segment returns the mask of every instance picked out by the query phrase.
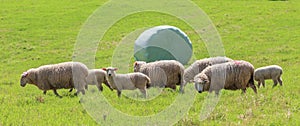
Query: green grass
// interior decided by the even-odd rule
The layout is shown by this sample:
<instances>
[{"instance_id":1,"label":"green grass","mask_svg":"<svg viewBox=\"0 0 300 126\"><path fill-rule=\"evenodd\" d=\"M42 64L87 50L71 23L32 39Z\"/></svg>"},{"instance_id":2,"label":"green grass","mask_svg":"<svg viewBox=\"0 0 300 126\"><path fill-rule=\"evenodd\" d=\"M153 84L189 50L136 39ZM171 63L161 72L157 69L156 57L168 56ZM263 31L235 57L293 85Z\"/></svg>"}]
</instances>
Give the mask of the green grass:
<instances>
[{"instance_id":1,"label":"green grass","mask_svg":"<svg viewBox=\"0 0 300 126\"><path fill-rule=\"evenodd\" d=\"M195 0L194 2L207 13L215 25L222 38L223 43L227 56L234 59L241 59L249 61L256 67L274 64L280 65L284 70L283 78L284 86L272 88L272 81L266 81L266 88L260 88L256 96L251 89L245 95L241 95L241 91L231 91L223 90L221 99L207 120L199 121L199 114L207 93L197 94L194 102L188 113L174 125L300 125L300 91L299 86L300 74L300 18L299 13L300 2L296 0L282 1L254 0L247 1L225 0L215 0L211 1ZM107 1L69 1L65 0L55 1L40 1L34 0L16 1L1 0L0 9L0 107L0 125L98 125L79 102L79 98L75 97L66 90L58 90L64 98L58 98L50 91L45 95L35 87L29 84L23 89L19 84L20 74L28 69L43 65L72 60L76 39L79 32L84 23L91 14ZM150 27L160 25L172 25L178 27L188 34L194 45L194 53L197 59L209 56L204 44L194 30L187 24L175 17L155 12L142 12L125 17L108 30L102 40L102 44L98 48L95 59L97 68L105 67L110 65L114 50L124 37L135 30L142 27ZM171 104L178 93L167 89L156 99L144 102L137 101L124 97L117 99L116 91L112 92L105 88L103 94L113 106L121 111L130 115L145 116L158 113L166 108Z\"/></svg>"}]
</instances>

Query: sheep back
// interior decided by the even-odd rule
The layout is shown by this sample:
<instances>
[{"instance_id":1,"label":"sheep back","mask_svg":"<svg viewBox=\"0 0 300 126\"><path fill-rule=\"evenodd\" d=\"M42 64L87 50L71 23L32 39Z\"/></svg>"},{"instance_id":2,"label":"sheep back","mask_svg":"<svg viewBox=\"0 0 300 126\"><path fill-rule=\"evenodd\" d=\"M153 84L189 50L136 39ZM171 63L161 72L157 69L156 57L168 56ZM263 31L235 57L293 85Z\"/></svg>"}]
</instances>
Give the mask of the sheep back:
<instances>
[{"instance_id":1,"label":"sheep back","mask_svg":"<svg viewBox=\"0 0 300 126\"><path fill-rule=\"evenodd\" d=\"M261 79L271 79L279 77L282 75L283 71L281 67L277 65L272 65L268 66L262 67L256 69L254 73L254 78L257 82L258 81Z\"/></svg>"},{"instance_id":2,"label":"sheep back","mask_svg":"<svg viewBox=\"0 0 300 126\"><path fill-rule=\"evenodd\" d=\"M35 76L33 77L27 76L31 78L32 78L33 81L29 82L35 85L40 89L45 91L48 90L66 88L75 88L78 90L84 90L84 87L86 83L86 78L88 74L88 69L84 64L77 62L66 62L57 64L50 65L46 65L33 69L31 69L27 71L28 75L32 74Z\"/></svg>"},{"instance_id":3,"label":"sheep back","mask_svg":"<svg viewBox=\"0 0 300 126\"><path fill-rule=\"evenodd\" d=\"M255 87L253 79L254 69L253 65L248 62L244 61L233 61L231 62L224 63L211 66L210 66L205 69L200 73L194 77L194 81L199 81L206 80L207 84L204 85L203 90L206 91L215 91L217 92L223 88L229 90L235 90L242 89L244 93L245 89L250 86L254 91L256 94L256 87Z\"/></svg>"},{"instance_id":4,"label":"sheep back","mask_svg":"<svg viewBox=\"0 0 300 126\"><path fill-rule=\"evenodd\" d=\"M108 77L108 81L111 86L113 89L122 90L133 90L137 88L142 89L140 88L145 88L147 83L150 83L150 80L148 76L142 73L136 72L135 73L121 74L116 74L116 76L112 77Z\"/></svg>"},{"instance_id":5,"label":"sheep back","mask_svg":"<svg viewBox=\"0 0 300 126\"><path fill-rule=\"evenodd\" d=\"M186 69L185 68L184 74L184 78L185 82L189 82L193 80L196 75L203 71L206 67L217 64L233 61L232 59L225 57L210 57L212 58L207 58L199 60L197 60Z\"/></svg>"},{"instance_id":6,"label":"sheep back","mask_svg":"<svg viewBox=\"0 0 300 126\"><path fill-rule=\"evenodd\" d=\"M162 61L158 61L149 63L142 65L139 72L143 73L150 77L151 81L151 85L156 83L158 84L163 81L166 87L176 88L176 85L182 84L183 82L184 67L180 62L173 60L160 60Z\"/></svg>"}]
</instances>

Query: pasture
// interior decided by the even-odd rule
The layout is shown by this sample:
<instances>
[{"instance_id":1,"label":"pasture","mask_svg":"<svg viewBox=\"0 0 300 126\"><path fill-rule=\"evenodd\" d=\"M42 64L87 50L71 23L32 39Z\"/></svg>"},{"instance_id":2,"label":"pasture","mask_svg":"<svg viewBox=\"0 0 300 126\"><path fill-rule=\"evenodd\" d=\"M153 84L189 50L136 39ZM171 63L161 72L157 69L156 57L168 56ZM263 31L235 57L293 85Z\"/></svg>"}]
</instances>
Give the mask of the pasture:
<instances>
[{"instance_id":1,"label":"pasture","mask_svg":"<svg viewBox=\"0 0 300 126\"><path fill-rule=\"evenodd\" d=\"M300 4L298 0L279 1L257 0L242 1L228 0L193 0L210 18L221 36L226 56L235 59L242 59L250 62L256 67L274 64L280 65L283 69L283 86L272 88L273 82L268 80L265 88L259 88L256 95L250 88L243 96L240 91L234 91L222 90L222 95L215 109L206 120L200 121L199 116L204 100L208 93L196 94L195 100L188 112L177 122L173 125L300 125L300 90L299 86L300 76ZM20 75L26 70L47 64L52 64L72 60L76 40L81 28L87 19L93 12L107 1L99 0L82 1L78 0L73 1L65 0L56 1L36 0L1 0L0 9L0 107L0 125L98 125L79 102L79 98L75 96L66 89L57 90L64 98L57 98L51 90L45 95L33 85L28 85L24 88L20 86ZM95 58L95 68L110 67L113 54L120 41L131 32L142 27L151 27L161 25L170 25L178 27L188 35L193 43L194 55L198 59L210 57L202 40L190 26L178 18L166 14L155 12L143 12L134 14L121 19L106 32L98 47ZM112 92L104 86L103 94L114 107L125 113L136 116L145 116L158 113L167 108L178 94L179 85L176 92L166 89L156 98L150 101L140 102L125 97L117 98L116 91ZM97 89L93 86L89 86L91 90ZM129 64L133 64L133 58Z\"/></svg>"}]
</instances>

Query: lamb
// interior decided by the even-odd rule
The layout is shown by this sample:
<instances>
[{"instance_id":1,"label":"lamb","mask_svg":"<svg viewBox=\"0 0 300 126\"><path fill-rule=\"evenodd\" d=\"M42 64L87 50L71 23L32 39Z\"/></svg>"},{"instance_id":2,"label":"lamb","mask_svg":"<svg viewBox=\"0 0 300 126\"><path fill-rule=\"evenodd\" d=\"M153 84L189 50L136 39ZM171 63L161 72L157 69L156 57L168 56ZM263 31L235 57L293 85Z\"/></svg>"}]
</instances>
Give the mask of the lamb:
<instances>
[{"instance_id":1,"label":"lamb","mask_svg":"<svg viewBox=\"0 0 300 126\"><path fill-rule=\"evenodd\" d=\"M53 91L56 96L61 97L57 92L58 91L55 90L64 88L66 89L70 89L74 88L77 90L76 94L80 93L85 94L85 92L84 88L86 88L87 87L86 82L86 78L88 75L88 70L87 66L79 62L65 62L61 63L41 66L37 68L32 68L25 72L21 75L20 84L23 87L25 87L27 83L32 84L38 87L39 89L44 91L44 94L46 94L47 90L53 90Z\"/></svg>"},{"instance_id":2,"label":"lamb","mask_svg":"<svg viewBox=\"0 0 300 126\"><path fill-rule=\"evenodd\" d=\"M85 80L87 80L87 84L90 85L96 85L98 89L98 90L102 92L103 90L103 88L102 83L103 83L109 88L112 90L113 90L108 83L106 77L106 71L105 71L101 69L90 69L88 73L87 79ZM72 92L73 88L72 88L68 91L71 92Z\"/></svg>"},{"instance_id":3,"label":"lamb","mask_svg":"<svg viewBox=\"0 0 300 126\"><path fill-rule=\"evenodd\" d=\"M143 93L144 97L147 97L147 93L146 88L151 82L149 77L146 75L142 73L137 72L133 73L123 74L116 74L117 68L109 67L105 68L102 69L106 71L107 80L110 85L112 88L117 90L117 94L119 98L121 95L121 91L124 90L133 90L138 88L142 93Z\"/></svg>"},{"instance_id":4,"label":"lamb","mask_svg":"<svg viewBox=\"0 0 300 126\"><path fill-rule=\"evenodd\" d=\"M103 83L112 90L113 90L108 83L106 77L106 71L105 71L101 69L93 69L89 70L87 78L87 84L92 85L96 85L99 90L99 91L103 91L102 83Z\"/></svg>"},{"instance_id":5,"label":"lamb","mask_svg":"<svg viewBox=\"0 0 300 126\"><path fill-rule=\"evenodd\" d=\"M262 83L263 87L265 87L265 82L264 80L268 79L272 79L274 83L273 88L279 83L282 87L282 81L281 76L283 72L282 68L280 66L276 65L269 65L271 66L267 66L258 68L254 71L254 78L257 82L258 80L258 89Z\"/></svg>"},{"instance_id":6,"label":"lamb","mask_svg":"<svg viewBox=\"0 0 300 126\"><path fill-rule=\"evenodd\" d=\"M218 95L220 90L222 89L235 90L241 89L244 94L246 92L246 88L250 86L256 94L257 92L256 87L254 84L253 73L254 75L254 69L253 65L246 61L239 60L241 61L233 61L225 63L213 65L206 68L200 73L195 76L193 82L194 80L195 87L198 92L201 93L204 91L208 91L210 92L215 91L215 94Z\"/></svg>"},{"instance_id":7,"label":"lamb","mask_svg":"<svg viewBox=\"0 0 300 126\"><path fill-rule=\"evenodd\" d=\"M192 81L197 74L198 74L207 67L212 65L228 62L233 61L232 59L225 57L210 57L212 58L207 58L199 60L197 60L186 69L185 68L184 75L184 79L186 83L191 82L192 82Z\"/></svg>"},{"instance_id":8,"label":"lamb","mask_svg":"<svg viewBox=\"0 0 300 126\"><path fill-rule=\"evenodd\" d=\"M184 93L183 92L183 86L184 82L183 78L184 72L184 67L180 62L173 60L160 60L162 61L150 62L152 63L147 63L143 61L136 61L134 64L134 72L140 72L145 74L150 77L151 81L151 85L148 86L155 87L155 86L162 87L166 87L176 90L176 85L180 85L180 92Z\"/></svg>"}]
</instances>

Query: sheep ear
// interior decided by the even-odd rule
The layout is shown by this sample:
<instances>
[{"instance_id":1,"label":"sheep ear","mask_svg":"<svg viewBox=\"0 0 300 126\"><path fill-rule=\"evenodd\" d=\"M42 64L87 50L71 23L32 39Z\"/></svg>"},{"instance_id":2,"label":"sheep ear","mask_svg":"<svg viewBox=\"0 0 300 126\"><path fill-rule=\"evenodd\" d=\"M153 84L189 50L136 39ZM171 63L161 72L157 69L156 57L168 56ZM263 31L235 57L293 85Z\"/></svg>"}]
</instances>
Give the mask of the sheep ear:
<instances>
[{"instance_id":1,"label":"sheep ear","mask_svg":"<svg viewBox=\"0 0 300 126\"><path fill-rule=\"evenodd\" d=\"M134 62L134 66L138 65L137 64L137 62Z\"/></svg>"},{"instance_id":2,"label":"sheep ear","mask_svg":"<svg viewBox=\"0 0 300 126\"><path fill-rule=\"evenodd\" d=\"M28 72L23 72L22 77L26 77L28 74Z\"/></svg>"},{"instance_id":3,"label":"sheep ear","mask_svg":"<svg viewBox=\"0 0 300 126\"><path fill-rule=\"evenodd\" d=\"M102 68L102 70L106 71L107 69L106 68Z\"/></svg>"},{"instance_id":4,"label":"sheep ear","mask_svg":"<svg viewBox=\"0 0 300 126\"><path fill-rule=\"evenodd\" d=\"M210 62L206 65L208 66L212 66L212 63Z\"/></svg>"},{"instance_id":5,"label":"sheep ear","mask_svg":"<svg viewBox=\"0 0 300 126\"><path fill-rule=\"evenodd\" d=\"M119 70L117 69L119 68L114 68L115 71Z\"/></svg>"}]
</instances>

